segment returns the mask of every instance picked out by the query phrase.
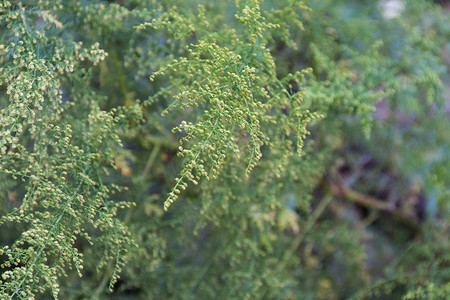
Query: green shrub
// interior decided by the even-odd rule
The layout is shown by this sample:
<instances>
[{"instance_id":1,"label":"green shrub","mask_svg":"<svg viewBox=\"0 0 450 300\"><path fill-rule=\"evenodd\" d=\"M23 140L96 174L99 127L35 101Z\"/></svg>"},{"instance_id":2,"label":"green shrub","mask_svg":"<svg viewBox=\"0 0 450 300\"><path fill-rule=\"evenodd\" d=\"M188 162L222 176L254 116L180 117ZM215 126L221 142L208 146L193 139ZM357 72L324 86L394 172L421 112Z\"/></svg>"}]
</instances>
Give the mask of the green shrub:
<instances>
[{"instance_id":1,"label":"green shrub","mask_svg":"<svg viewBox=\"0 0 450 300\"><path fill-rule=\"evenodd\" d=\"M180 299L443 299L450 293L449 196L450 143L448 109L448 75L450 30L445 9L425 1L404 1L397 17L386 12L388 1L320 0L148 1L4 1L0 1L0 196L0 299L52 298L69 299L101 298Z\"/></svg>"}]
</instances>

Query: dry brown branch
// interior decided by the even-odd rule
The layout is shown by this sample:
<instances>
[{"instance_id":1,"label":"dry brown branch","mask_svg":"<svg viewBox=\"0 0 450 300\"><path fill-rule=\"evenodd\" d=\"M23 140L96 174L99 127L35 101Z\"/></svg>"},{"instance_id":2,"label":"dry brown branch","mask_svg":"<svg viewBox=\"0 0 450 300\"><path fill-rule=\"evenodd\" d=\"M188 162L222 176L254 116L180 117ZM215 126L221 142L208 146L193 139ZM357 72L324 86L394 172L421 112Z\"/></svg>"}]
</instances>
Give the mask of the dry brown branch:
<instances>
[{"instance_id":1,"label":"dry brown branch","mask_svg":"<svg viewBox=\"0 0 450 300\"><path fill-rule=\"evenodd\" d=\"M350 201L365 207L370 208L376 209L380 211L385 212L390 214L400 221L414 227L418 227L419 225L416 216L403 212L400 208L396 207L393 203L382 200L369 195L358 192L346 186L340 179L334 181L328 180L326 184L334 196Z\"/></svg>"}]
</instances>

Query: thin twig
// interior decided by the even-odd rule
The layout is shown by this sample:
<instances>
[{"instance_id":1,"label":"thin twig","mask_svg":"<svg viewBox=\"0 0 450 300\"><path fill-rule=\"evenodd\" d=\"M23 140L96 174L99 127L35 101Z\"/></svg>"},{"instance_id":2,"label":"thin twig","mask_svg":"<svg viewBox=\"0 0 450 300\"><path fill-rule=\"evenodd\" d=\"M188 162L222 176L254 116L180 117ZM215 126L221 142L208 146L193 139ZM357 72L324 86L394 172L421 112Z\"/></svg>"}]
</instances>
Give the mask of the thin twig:
<instances>
[{"instance_id":1,"label":"thin twig","mask_svg":"<svg viewBox=\"0 0 450 300\"><path fill-rule=\"evenodd\" d=\"M341 180L338 179L334 181L328 180L326 184L334 196L350 201L365 207L370 208L389 213L390 214L400 221L409 225L415 228L419 226L417 219L413 215L407 214L399 209L395 207L393 203L385 201L363 193L358 192L343 184Z\"/></svg>"},{"instance_id":2,"label":"thin twig","mask_svg":"<svg viewBox=\"0 0 450 300\"><path fill-rule=\"evenodd\" d=\"M295 253L296 249L301 245L304 239L313 227L316 222L325 210L328 205L330 204L333 199L330 195L326 195L321 201L314 210L311 215L304 227L304 228L300 234L296 236L285 253L285 259L282 260L282 267L285 267L285 265L289 260L287 259L290 254Z\"/></svg>"}]
</instances>

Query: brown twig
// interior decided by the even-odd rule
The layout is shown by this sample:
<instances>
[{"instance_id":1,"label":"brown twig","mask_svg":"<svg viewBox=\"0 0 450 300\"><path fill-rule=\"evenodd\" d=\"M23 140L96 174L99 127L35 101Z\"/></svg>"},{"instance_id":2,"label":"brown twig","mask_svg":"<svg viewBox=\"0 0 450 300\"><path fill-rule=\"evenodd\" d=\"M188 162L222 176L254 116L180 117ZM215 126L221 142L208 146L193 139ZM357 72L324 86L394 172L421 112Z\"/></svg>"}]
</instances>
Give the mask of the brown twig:
<instances>
[{"instance_id":1,"label":"brown twig","mask_svg":"<svg viewBox=\"0 0 450 300\"><path fill-rule=\"evenodd\" d=\"M329 180L325 182L329 188L332 194L336 197L342 198L368 208L372 208L393 215L396 219L413 227L418 227L419 225L416 217L410 214L405 213L395 206L393 203L381 200L372 196L358 192L346 186L341 180L338 179L334 181Z\"/></svg>"}]
</instances>

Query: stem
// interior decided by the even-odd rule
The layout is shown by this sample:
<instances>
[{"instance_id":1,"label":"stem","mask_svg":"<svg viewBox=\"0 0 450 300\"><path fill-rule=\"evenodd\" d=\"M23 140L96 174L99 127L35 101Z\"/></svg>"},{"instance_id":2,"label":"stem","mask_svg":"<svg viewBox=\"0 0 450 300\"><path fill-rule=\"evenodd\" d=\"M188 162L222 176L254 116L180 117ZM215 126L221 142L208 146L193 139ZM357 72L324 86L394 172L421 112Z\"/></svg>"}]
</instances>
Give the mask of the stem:
<instances>
[{"instance_id":1,"label":"stem","mask_svg":"<svg viewBox=\"0 0 450 300\"><path fill-rule=\"evenodd\" d=\"M369 195L358 192L346 186L338 180L336 181L331 181L325 182L334 196L353 202L362 206L374 209L381 211L386 212L392 215L400 221L409 225L415 228L419 227L418 226L418 221L413 215L407 214L397 209L392 203L381 200Z\"/></svg>"},{"instance_id":2,"label":"stem","mask_svg":"<svg viewBox=\"0 0 450 300\"><path fill-rule=\"evenodd\" d=\"M161 148L161 146L160 144L156 144L151 152L147 161L144 169L141 175L142 180L143 179L148 176L155 161L156 157L159 152Z\"/></svg>"},{"instance_id":3,"label":"stem","mask_svg":"<svg viewBox=\"0 0 450 300\"><path fill-rule=\"evenodd\" d=\"M94 292L94 299L99 297L98 296L105 290L107 284L110 277L108 274L110 272L108 272L112 267L112 263L113 262L109 261L105 269L105 272L102 278L100 283L97 288Z\"/></svg>"},{"instance_id":4,"label":"stem","mask_svg":"<svg viewBox=\"0 0 450 300\"><path fill-rule=\"evenodd\" d=\"M138 136L138 140L140 140L142 145L148 147L150 146L148 145L153 145L163 147L172 150L178 149L179 144L176 143L169 139L153 135L147 135L139 137Z\"/></svg>"},{"instance_id":5,"label":"stem","mask_svg":"<svg viewBox=\"0 0 450 300\"><path fill-rule=\"evenodd\" d=\"M161 149L161 145L160 144L156 144L153 149L148 158L144 169L141 175L140 180L144 181L149 174L154 163L157 155ZM125 224L128 224L132 217L136 206L131 206L128 210L125 216L124 221Z\"/></svg>"},{"instance_id":6,"label":"stem","mask_svg":"<svg viewBox=\"0 0 450 300\"><path fill-rule=\"evenodd\" d=\"M125 77L123 72L122 72L117 53L113 46L111 42L109 42L108 47L109 45L109 50L111 54L113 62L116 72L117 76L124 99L125 105L127 107L131 105L132 105L132 101L130 97L129 96L129 91L127 86Z\"/></svg>"},{"instance_id":7,"label":"stem","mask_svg":"<svg viewBox=\"0 0 450 300\"><path fill-rule=\"evenodd\" d=\"M304 229L292 242L289 248L285 253L285 258L290 254L295 252L296 250L301 244L306 236L313 227L316 222L318 219L322 214L326 208L333 199L330 195L326 195L323 199L318 205L313 212L310 218L305 225ZM288 260L289 259L284 259L283 262L287 262ZM284 263L283 268L284 266L287 263Z\"/></svg>"}]
</instances>

